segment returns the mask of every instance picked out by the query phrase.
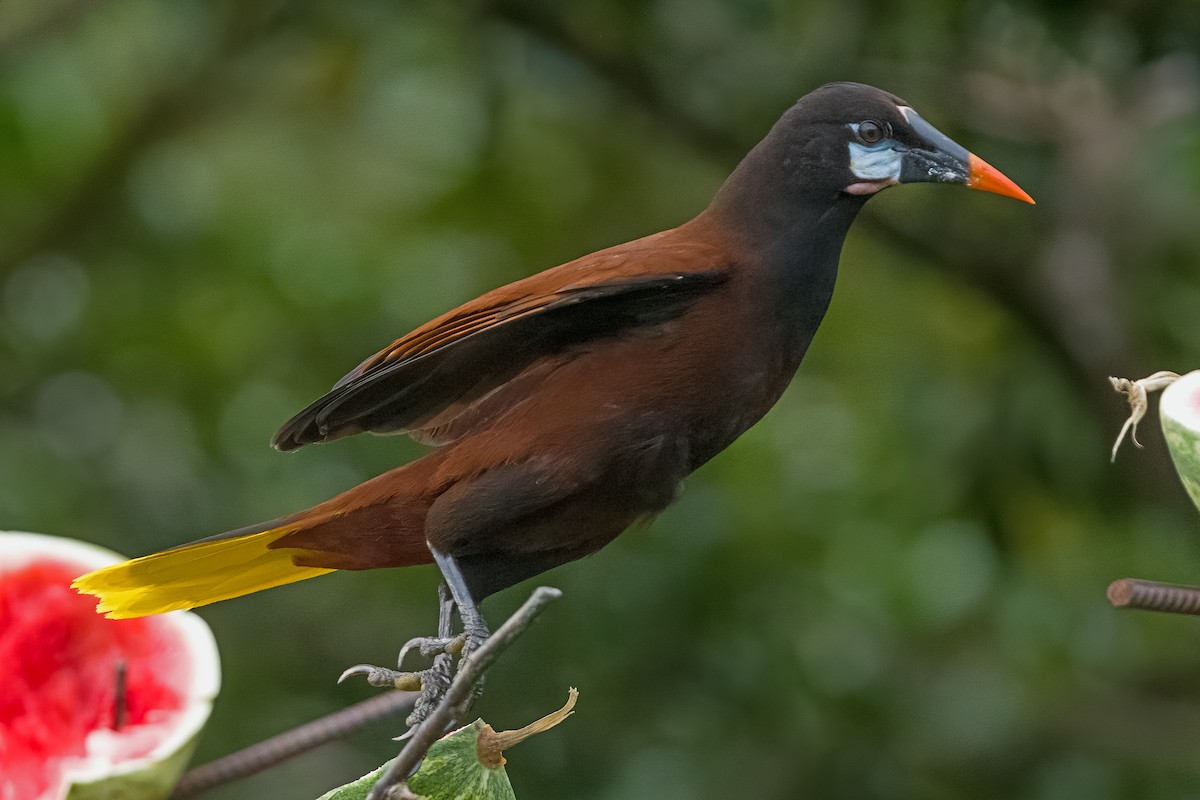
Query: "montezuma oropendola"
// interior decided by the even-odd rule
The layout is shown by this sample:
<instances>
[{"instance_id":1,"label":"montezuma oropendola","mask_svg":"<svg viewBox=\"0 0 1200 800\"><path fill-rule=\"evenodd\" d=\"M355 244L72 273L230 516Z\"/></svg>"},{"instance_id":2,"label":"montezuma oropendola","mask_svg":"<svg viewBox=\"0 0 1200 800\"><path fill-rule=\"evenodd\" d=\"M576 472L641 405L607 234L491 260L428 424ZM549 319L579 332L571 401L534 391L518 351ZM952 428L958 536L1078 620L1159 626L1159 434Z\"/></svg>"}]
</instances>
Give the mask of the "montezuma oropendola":
<instances>
[{"instance_id":1,"label":"montezuma oropendola","mask_svg":"<svg viewBox=\"0 0 1200 800\"><path fill-rule=\"evenodd\" d=\"M830 302L844 235L867 198L890 185L919 182L955 183L1033 202L1015 183L931 126L899 97L861 83L831 83L810 93L793 105L727 179L704 211L679 227L594 253L489 292L413 331L369 358L281 428L272 443L283 451L363 432L407 434L438 449L305 511L102 569L76 580L78 590L101 597L98 609L113 617L130 617L199 606L336 570L407 566L437 561L453 602L442 602L441 635L448 636L452 605L459 610L465 632L456 640L469 649L488 634L476 603L500 589L600 549L636 520L654 515L672 502L684 477L729 445L772 407L794 374Z\"/></svg>"}]
</instances>

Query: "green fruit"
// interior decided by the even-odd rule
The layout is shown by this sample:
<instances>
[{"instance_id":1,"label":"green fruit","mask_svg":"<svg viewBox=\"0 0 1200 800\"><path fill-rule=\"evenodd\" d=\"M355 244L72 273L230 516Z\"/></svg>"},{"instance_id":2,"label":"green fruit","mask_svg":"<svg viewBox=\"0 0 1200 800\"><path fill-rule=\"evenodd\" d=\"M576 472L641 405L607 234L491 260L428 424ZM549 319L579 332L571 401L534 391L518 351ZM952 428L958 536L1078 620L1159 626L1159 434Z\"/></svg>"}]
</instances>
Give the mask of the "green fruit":
<instances>
[{"instance_id":1,"label":"green fruit","mask_svg":"<svg viewBox=\"0 0 1200 800\"><path fill-rule=\"evenodd\" d=\"M1200 508L1200 371L1193 371L1181 377L1165 389L1160 401L1160 418L1163 430L1173 461L1182 481L1194 503Z\"/></svg>"}]
</instances>

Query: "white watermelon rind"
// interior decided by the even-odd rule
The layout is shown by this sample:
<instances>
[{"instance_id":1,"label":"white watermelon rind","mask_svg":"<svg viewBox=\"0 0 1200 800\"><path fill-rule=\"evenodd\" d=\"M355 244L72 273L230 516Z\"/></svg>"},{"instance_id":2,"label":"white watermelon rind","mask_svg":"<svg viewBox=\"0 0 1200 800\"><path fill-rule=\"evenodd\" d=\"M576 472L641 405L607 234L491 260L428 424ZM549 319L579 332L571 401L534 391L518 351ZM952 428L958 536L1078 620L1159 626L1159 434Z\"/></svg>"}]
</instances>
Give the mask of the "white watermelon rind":
<instances>
[{"instance_id":1,"label":"white watermelon rind","mask_svg":"<svg viewBox=\"0 0 1200 800\"><path fill-rule=\"evenodd\" d=\"M1165 389L1160 400L1160 418L1164 436L1179 476L1194 503L1200 510L1200 406L1195 401L1200 398L1200 370L1185 374Z\"/></svg>"},{"instance_id":2,"label":"white watermelon rind","mask_svg":"<svg viewBox=\"0 0 1200 800\"><path fill-rule=\"evenodd\" d=\"M147 755L115 765L101 757L67 771L61 793L37 800L158 800L168 796L190 758L220 687L220 664L216 644L210 629L198 615L184 610L160 615L179 631L188 651L184 656L192 666L183 715L174 721L172 732ZM79 567L80 574L125 560L123 556L109 550L75 540L41 534L0 531L0 573L17 569L37 560L53 560Z\"/></svg>"}]
</instances>

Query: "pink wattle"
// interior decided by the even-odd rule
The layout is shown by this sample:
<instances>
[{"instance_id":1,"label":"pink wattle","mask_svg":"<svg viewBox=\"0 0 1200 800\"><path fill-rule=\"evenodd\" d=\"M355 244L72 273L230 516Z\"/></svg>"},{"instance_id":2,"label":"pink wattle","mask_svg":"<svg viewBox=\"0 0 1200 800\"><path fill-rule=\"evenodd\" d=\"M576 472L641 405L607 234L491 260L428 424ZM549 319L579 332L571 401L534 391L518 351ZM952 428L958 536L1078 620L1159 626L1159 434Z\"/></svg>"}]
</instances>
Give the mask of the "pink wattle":
<instances>
[{"instance_id":1,"label":"pink wattle","mask_svg":"<svg viewBox=\"0 0 1200 800\"><path fill-rule=\"evenodd\" d=\"M846 187L843 192L853 195L869 195L877 192L889 186L897 185L897 181L893 178L880 179L882 180L857 182Z\"/></svg>"}]
</instances>

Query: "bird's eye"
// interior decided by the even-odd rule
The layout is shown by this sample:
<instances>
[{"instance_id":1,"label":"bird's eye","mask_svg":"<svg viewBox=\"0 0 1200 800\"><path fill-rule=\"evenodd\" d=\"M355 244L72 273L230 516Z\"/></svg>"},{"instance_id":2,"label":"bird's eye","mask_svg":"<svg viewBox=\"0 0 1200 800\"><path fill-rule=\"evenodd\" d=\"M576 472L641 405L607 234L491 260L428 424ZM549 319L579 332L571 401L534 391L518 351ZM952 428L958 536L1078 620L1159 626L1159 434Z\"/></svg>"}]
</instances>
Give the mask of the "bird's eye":
<instances>
[{"instance_id":1,"label":"bird's eye","mask_svg":"<svg viewBox=\"0 0 1200 800\"><path fill-rule=\"evenodd\" d=\"M886 127L886 123L882 123L872 120L866 120L859 124L857 130L857 136L864 144L875 144L882 140L889 132Z\"/></svg>"}]
</instances>

